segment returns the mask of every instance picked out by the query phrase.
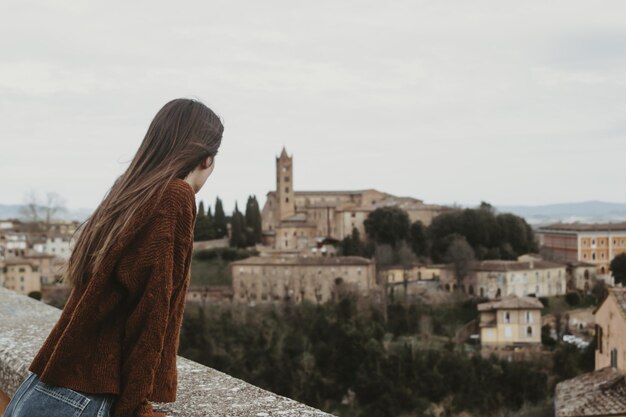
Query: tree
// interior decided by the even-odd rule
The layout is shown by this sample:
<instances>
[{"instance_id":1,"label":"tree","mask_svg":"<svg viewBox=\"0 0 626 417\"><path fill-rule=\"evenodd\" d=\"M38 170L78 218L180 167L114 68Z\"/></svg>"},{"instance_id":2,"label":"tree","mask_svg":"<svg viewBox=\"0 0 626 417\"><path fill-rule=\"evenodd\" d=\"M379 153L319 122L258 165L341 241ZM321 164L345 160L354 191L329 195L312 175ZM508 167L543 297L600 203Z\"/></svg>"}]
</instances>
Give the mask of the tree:
<instances>
[{"instance_id":1,"label":"tree","mask_svg":"<svg viewBox=\"0 0 626 417\"><path fill-rule=\"evenodd\" d=\"M479 208L449 211L435 217L427 229L427 237L430 247L430 254L435 263L443 260L447 246L447 237L452 234L462 235L474 250L477 259L515 259L520 255L538 250L532 229L523 218L509 213L497 214L490 204L483 202Z\"/></svg>"},{"instance_id":2,"label":"tree","mask_svg":"<svg viewBox=\"0 0 626 417\"><path fill-rule=\"evenodd\" d=\"M410 225L409 238L410 243L412 251L418 256L427 256L428 252L427 230L423 223L419 219Z\"/></svg>"},{"instance_id":3,"label":"tree","mask_svg":"<svg viewBox=\"0 0 626 417\"><path fill-rule=\"evenodd\" d=\"M246 247L247 245L245 230L245 220L243 215L238 209L237 203L235 203L235 208L233 213L231 217L231 227L230 246L235 247Z\"/></svg>"},{"instance_id":4,"label":"tree","mask_svg":"<svg viewBox=\"0 0 626 417\"><path fill-rule=\"evenodd\" d=\"M211 233L211 226L210 220L205 214L204 205L202 201L200 201L198 211L194 228L194 241L200 241L209 240L212 238Z\"/></svg>"},{"instance_id":5,"label":"tree","mask_svg":"<svg viewBox=\"0 0 626 417\"><path fill-rule=\"evenodd\" d=\"M452 264L457 286L457 288L463 288L463 279L468 275L472 263L475 259L473 250L464 237L460 236L455 236L452 240L446 252L446 261Z\"/></svg>"},{"instance_id":6,"label":"tree","mask_svg":"<svg viewBox=\"0 0 626 417\"><path fill-rule=\"evenodd\" d=\"M610 264L610 269L615 279L615 283L621 283L622 285L626 284L626 253L622 253L614 257Z\"/></svg>"},{"instance_id":7,"label":"tree","mask_svg":"<svg viewBox=\"0 0 626 417\"><path fill-rule=\"evenodd\" d=\"M34 190L32 190L24 196L24 202L19 211L22 218L31 223L41 223L43 232L48 232L50 229L52 220L57 213L66 212L65 201L60 195L54 192L48 192L43 200L39 196Z\"/></svg>"},{"instance_id":8,"label":"tree","mask_svg":"<svg viewBox=\"0 0 626 417\"><path fill-rule=\"evenodd\" d=\"M407 212L397 207L383 207L377 209L370 213L364 222L364 226L368 237L372 239L377 243L384 244L388 244L394 247L402 240L407 240L409 234L410 220Z\"/></svg>"},{"instance_id":9,"label":"tree","mask_svg":"<svg viewBox=\"0 0 626 417\"><path fill-rule=\"evenodd\" d=\"M215 238L219 239L225 237L227 234L227 228L226 224L227 224L226 218L221 199L218 197L216 197L215 210L214 219L213 223L215 231Z\"/></svg>"},{"instance_id":10,"label":"tree","mask_svg":"<svg viewBox=\"0 0 626 417\"><path fill-rule=\"evenodd\" d=\"M340 243L341 255L344 256L364 256L364 245L360 237L360 233L356 227L354 227L350 236L346 236Z\"/></svg>"},{"instance_id":11,"label":"tree","mask_svg":"<svg viewBox=\"0 0 626 417\"><path fill-rule=\"evenodd\" d=\"M245 219L246 231L248 236L248 240L250 244L256 243L260 243L262 240L262 222L260 210L258 203L255 196L249 196L247 201L245 215Z\"/></svg>"}]
</instances>

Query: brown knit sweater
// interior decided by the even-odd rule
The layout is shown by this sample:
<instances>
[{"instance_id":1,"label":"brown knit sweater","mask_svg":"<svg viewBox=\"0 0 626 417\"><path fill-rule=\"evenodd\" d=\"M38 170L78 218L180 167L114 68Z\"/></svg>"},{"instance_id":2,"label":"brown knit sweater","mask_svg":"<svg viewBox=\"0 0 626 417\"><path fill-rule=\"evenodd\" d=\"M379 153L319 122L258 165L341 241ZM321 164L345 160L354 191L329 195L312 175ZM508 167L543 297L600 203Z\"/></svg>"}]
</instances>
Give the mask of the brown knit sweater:
<instances>
[{"instance_id":1,"label":"brown knit sweater","mask_svg":"<svg viewBox=\"0 0 626 417\"><path fill-rule=\"evenodd\" d=\"M155 201L147 211L135 221L129 231L118 238L104 261L102 268L94 272L84 290L72 290L60 317L29 367L44 382L88 393L118 395L113 411L113 417L141 417L166 416L153 411L149 401L172 402L176 400L177 378L176 358L187 289L189 284L194 225L196 216L195 193L190 184L176 177L168 185L159 202Z\"/></svg>"}]
</instances>

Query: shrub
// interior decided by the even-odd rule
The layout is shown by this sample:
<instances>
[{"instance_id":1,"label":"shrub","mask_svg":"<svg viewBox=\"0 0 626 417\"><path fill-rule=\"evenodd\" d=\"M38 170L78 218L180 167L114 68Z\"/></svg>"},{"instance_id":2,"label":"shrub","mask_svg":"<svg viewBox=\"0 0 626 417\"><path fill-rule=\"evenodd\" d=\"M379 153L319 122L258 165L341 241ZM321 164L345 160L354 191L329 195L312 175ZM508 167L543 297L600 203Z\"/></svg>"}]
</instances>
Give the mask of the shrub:
<instances>
[{"instance_id":1,"label":"shrub","mask_svg":"<svg viewBox=\"0 0 626 417\"><path fill-rule=\"evenodd\" d=\"M580 304L581 300L581 299L580 295L576 292L568 292L565 297L566 301L569 306L576 306Z\"/></svg>"},{"instance_id":2,"label":"shrub","mask_svg":"<svg viewBox=\"0 0 626 417\"><path fill-rule=\"evenodd\" d=\"M218 255L217 251L214 249L204 249L196 251L195 251L193 255L194 259L199 260L208 260L215 259Z\"/></svg>"}]
</instances>

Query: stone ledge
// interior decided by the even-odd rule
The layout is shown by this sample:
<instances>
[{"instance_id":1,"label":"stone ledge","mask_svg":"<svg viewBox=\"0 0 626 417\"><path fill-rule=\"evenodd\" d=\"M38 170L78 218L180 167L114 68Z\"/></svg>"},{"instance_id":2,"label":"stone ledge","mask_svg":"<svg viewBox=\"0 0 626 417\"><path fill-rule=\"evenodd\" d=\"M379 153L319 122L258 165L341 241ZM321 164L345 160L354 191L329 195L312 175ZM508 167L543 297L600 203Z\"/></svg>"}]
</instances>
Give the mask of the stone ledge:
<instances>
[{"instance_id":1,"label":"stone ledge","mask_svg":"<svg viewBox=\"0 0 626 417\"><path fill-rule=\"evenodd\" d=\"M262 389L221 372L178 356L177 361L178 377L177 401L173 403L153 403L154 410L163 412L172 417L221 416L237 417L244 416L263 417L328 416L332 415ZM27 375L27 369L45 339L60 316L61 310L10 290L0 287L0 390L12 396Z\"/></svg>"}]
</instances>

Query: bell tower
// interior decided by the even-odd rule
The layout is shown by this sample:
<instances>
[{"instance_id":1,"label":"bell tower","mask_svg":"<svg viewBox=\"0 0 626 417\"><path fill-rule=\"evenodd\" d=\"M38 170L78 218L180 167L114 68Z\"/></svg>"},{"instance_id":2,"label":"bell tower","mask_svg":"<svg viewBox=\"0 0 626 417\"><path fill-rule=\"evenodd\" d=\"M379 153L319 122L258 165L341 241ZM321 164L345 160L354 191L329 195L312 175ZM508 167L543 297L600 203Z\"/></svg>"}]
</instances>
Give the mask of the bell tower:
<instances>
[{"instance_id":1,"label":"bell tower","mask_svg":"<svg viewBox=\"0 0 626 417\"><path fill-rule=\"evenodd\" d=\"M276 192L278 203L278 219L282 220L295 214L295 203L293 185L293 157L289 157L284 146L280 155L281 156L276 158L276 172L277 178L276 183L277 187Z\"/></svg>"}]
</instances>

